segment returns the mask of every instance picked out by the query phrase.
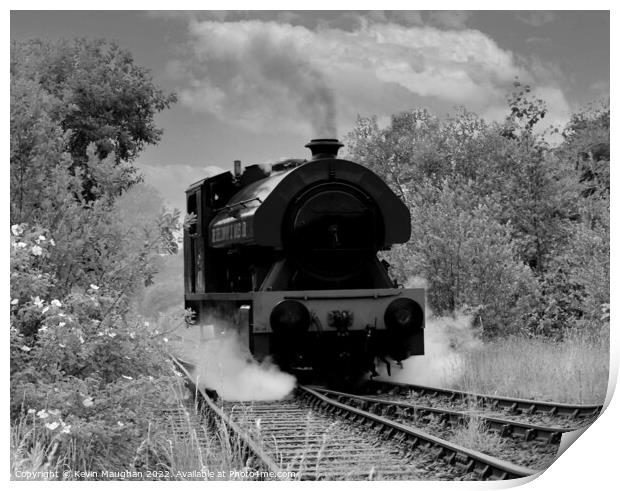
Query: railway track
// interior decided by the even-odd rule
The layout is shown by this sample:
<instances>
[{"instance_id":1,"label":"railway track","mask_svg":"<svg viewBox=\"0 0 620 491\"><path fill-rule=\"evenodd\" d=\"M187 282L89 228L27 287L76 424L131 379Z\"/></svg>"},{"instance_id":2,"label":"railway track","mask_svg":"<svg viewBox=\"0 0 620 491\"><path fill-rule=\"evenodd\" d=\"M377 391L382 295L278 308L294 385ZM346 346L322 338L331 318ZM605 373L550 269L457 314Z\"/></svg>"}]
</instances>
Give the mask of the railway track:
<instances>
[{"instance_id":1,"label":"railway track","mask_svg":"<svg viewBox=\"0 0 620 491\"><path fill-rule=\"evenodd\" d=\"M448 408L425 406L400 401L358 395L317 388L316 390L326 396L348 405L376 414L415 428L423 428L426 432L448 441L459 442L469 448L497 458L527 467L541 470L547 468L556 457L562 434L575 430L573 427L543 426L525 421L488 416L478 411L459 411Z\"/></svg>"},{"instance_id":2,"label":"railway track","mask_svg":"<svg viewBox=\"0 0 620 491\"><path fill-rule=\"evenodd\" d=\"M559 443L563 433L577 430L575 427L545 426L509 419L477 414L471 411L463 411L446 408L421 405L381 398L356 395L316 387L317 391L344 403L366 410L372 413L390 417L395 417L404 422L409 422L415 420L434 418L440 423L452 426L466 425L474 418L489 431L497 432L504 437L522 438L526 441L534 440L549 443Z\"/></svg>"},{"instance_id":3,"label":"railway track","mask_svg":"<svg viewBox=\"0 0 620 491\"><path fill-rule=\"evenodd\" d=\"M488 409L517 414L550 416L556 418L563 418L575 420L596 418L602 409L602 405L586 405L551 402L473 393L463 391L394 382L378 381L374 380L368 382L365 388L365 392L374 396L407 398L416 399L426 396L431 397L435 400L443 400L452 403L462 402L470 405L475 404Z\"/></svg>"},{"instance_id":4,"label":"railway track","mask_svg":"<svg viewBox=\"0 0 620 491\"><path fill-rule=\"evenodd\" d=\"M379 479L383 480L400 479L414 480L511 479L528 476L537 471L460 446L405 424L338 401L308 387L300 386L294 396L282 401L244 403L224 402L218 405L199 387L194 391L211 414L226 424L232 436L242 442L242 446L248 454L248 460L258 473L262 470L272 476L293 476L298 479ZM175 361L186 377L192 379L186 364Z\"/></svg>"}]
</instances>

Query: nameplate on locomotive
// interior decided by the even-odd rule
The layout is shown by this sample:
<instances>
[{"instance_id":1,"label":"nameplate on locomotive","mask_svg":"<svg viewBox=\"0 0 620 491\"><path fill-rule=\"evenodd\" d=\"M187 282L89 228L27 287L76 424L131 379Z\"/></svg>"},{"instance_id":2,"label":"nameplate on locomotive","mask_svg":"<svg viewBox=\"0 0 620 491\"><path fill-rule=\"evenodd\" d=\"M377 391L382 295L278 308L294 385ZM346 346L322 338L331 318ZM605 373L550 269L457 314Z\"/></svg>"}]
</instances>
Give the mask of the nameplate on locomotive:
<instances>
[{"instance_id":1,"label":"nameplate on locomotive","mask_svg":"<svg viewBox=\"0 0 620 491\"><path fill-rule=\"evenodd\" d=\"M252 238L252 231L251 222L247 220L239 220L221 225L215 225L211 230L211 235L210 239L212 245L216 245L247 240Z\"/></svg>"}]
</instances>

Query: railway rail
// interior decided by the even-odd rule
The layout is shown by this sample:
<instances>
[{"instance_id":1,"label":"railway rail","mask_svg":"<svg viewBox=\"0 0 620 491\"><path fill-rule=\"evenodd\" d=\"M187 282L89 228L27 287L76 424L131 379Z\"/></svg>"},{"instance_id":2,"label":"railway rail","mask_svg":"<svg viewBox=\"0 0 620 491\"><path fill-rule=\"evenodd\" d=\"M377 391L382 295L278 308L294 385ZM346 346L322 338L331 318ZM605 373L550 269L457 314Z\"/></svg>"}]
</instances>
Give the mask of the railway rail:
<instances>
[{"instance_id":1,"label":"railway rail","mask_svg":"<svg viewBox=\"0 0 620 491\"><path fill-rule=\"evenodd\" d=\"M407 396L412 397L429 395L434 398L443 398L449 401L470 401L490 409L501 410L517 414L538 414L575 419L590 418L596 417L602 411L602 405L586 405L541 401L467 392L463 391L411 384L372 380L365 387L366 393L375 396Z\"/></svg>"},{"instance_id":2,"label":"railway rail","mask_svg":"<svg viewBox=\"0 0 620 491\"><path fill-rule=\"evenodd\" d=\"M571 427L554 427L544 426L502 418L481 415L466 411L461 411L445 408L420 405L387 399L357 395L320 388L316 388L317 391L344 403L382 416L395 417L402 421L416 420L430 416L436 417L439 422L452 426L465 425L474 417L481 424L490 431L494 431L505 437L521 438L527 441L533 440L555 444L560 442L562 434L578 429Z\"/></svg>"},{"instance_id":3,"label":"railway rail","mask_svg":"<svg viewBox=\"0 0 620 491\"><path fill-rule=\"evenodd\" d=\"M298 479L406 479L410 480L429 479L511 479L529 476L538 471L466 448L404 424L333 399L309 387L299 386L294 397L280 401L243 403L227 402L216 404L203 389L196 388L195 392L212 414L226 424L235 438L242 442L242 446L251 456L250 460L256 468L269 471L275 476L282 475L282 471L295 472ZM191 375L187 364L175 360L183 375L191 381Z\"/></svg>"}]
</instances>

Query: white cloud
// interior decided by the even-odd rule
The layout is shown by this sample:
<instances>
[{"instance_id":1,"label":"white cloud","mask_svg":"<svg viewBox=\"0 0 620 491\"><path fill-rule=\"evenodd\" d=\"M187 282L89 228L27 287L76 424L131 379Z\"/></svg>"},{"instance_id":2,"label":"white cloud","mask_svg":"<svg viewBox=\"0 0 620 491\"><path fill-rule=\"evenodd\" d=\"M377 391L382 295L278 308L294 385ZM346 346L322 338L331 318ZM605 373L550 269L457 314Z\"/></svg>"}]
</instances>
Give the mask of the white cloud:
<instances>
[{"instance_id":1,"label":"white cloud","mask_svg":"<svg viewBox=\"0 0 620 491\"><path fill-rule=\"evenodd\" d=\"M537 60L526 60L500 47L488 35L473 29L441 29L429 26L403 25L404 21L416 24L417 18L401 19L399 24L390 12L387 21L384 14L378 23L372 21L373 14L360 17L359 26L352 30L325 24L314 30L304 26L272 21L248 20L221 22L212 20L190 23L192 57L186 65L190 80L180 91L181 101L195 110L210 112L225 121L259 133L284 131L316 137L334 135L338 125L342 132L352 125L357 114L375 114L379 117L431 101L446 106L463 105L482 114L502 105L515 77L534 86L539 79L558 107L562 108L563 91L551 81L557 70ZM442 22L462 26L467 18L449 11Z\"/></svg>"}]
</instances>

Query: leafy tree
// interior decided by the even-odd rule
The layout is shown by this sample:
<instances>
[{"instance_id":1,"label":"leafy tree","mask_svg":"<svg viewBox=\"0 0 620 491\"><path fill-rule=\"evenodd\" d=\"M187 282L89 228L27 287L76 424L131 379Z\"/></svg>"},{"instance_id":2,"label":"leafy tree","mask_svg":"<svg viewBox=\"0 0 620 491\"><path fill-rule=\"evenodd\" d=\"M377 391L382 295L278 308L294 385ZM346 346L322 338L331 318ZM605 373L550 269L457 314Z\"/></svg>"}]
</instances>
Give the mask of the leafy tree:
<instances>
[{"instance_id":1,"label":"leafy tree","mask_svg":"<svg viewBox=\"0 0 620 491\"><path fill-rule=\"evenodd\" d=\"M548 111L545 101L541 99L533 99L531 95L531 88L528 84L523 86L517 79L513 84L516 90L508 96L508 104L510 109L510 113L505 122L502 135L509 138L516 138L532 134L535 125L543 119Z\"/></svg>"},{"instance_id":2,"label":"leafy tree","mask_svg":"<svg viewBox=\"0 0 620 491\"><path fill-rule=\"evenodd\" d=\"M178 224L178 214L165 213L148 217L141 223L128 224L118 219L119 211L115 200L142 179L131 161L146 144L158 141L162 131L154 127L154 115L175 100L174 95L165 95L155 86L146 70L134 64L131 55L117 46L103 41L75 40L54 43L40 41L12 42L11 50L11 223L38 224L47 229L57 243L49 258L55 269L57 295L64 295L75 285L106 284L122 292L132 291L142 282L151 280L153 273L152 258L159 253L176 251L172 231ZM160 213L161 203L154 208Z\"/></svg>"},{"instance_id":3,"label":"leafy tree","mask_svg":"<svg viewBox=\"0 0 620 491\"><path fill-rule=\"evenodd\" d=\"M582 194L586 196L595 195L604 197L609 195L610 187L610 114L609 99L589 106L583 110L574 114L563 132L564 141L558 151L559 155L573 164L580 173L580 180L584 187Z\"/></svg>"},{"instance_id":4,"label":"leafy tree","mask_svg":"<svg viewBox=\"0 0 620 491\"><path fill-rule=\"evenodd\" d=\"M54 458L74 469L125 469L151 431L150 422L162 407L162 398L171 387L171 367L165 360L160 333L132 311L130 298L153 279L160 254L176 253L175 231L179 229L179 213L165 210L160 197L151 188L138 184L140 176L132 162L144 145L157 142L162 132L153 125L153 115L175 100L158 90L145 70L134 65L129 53L105 42L82 41L51 43L36 41L12 44L11 68L11 305L10 330L12 423L27 421L30 429L17 449L54 448L47 460Z\"/></svg>"},{"instance_id":5,"label":"leafy tree","mask_svg":"<svg viewBox=\"0 0 620 491\"><path fill-rule=\"evenodd\" d=\"M467 204L472 189L466 185L453 187L445 180L440 189L429 185L425 192L415 193L412 204L412 239L403 249L397 249L389 256L390 263L397 265L401 283L406 283L410 276L421 277L427 279L429 306L434 313L442 315L466 308L476 315L477 324L485 336L491 336L501 332L505 333L515 329L513 321L527 312L529 299L536 289L535 279L528 268L520 262L511 239L511 229L492 218L498 213L492 209L498 206L489 200L471 209Z\"/></svg>"},{"instance_id":6,"label":"leafy tree","mask_svg":"<svg viewBox=\"0 0 620 491\"><path fill-rule=\"evenodd\" d=\"M596 188L605 190L605 174L601 170L608 138L608 111L598 110L576 115L564 134L565 142L554 149L536 128L547 112L545 101L532 97L531 88L515 83L516 91L508 99L508 116L502 124L490 123L460 107L454 115L441 120L420 109L393 116L389 127L379 129L375 118L360 118L346 140L349 157L366 165L379 174L408 205L412 213L412 240L387 254L392 270L403 284L412 276L424 276L429 284L429 301L436 312L456 310L466 305L476 309L487 333L510 332L509 319L501 311L510 312L519 331L536 334L554 335L586 318L593 319L609 287L596 288L594 279L609 278L605 246L609 241L605 226L609 208L600 192L590 198L587 191L594 179L584 177L584 161L593 162L599 156ZM585 257L587 247L594 247L595 257ZM587 274L578 264L593 268ZM555 307L545 308L547 299ZM494 271L490 277L483 276L487 271ZM591 239L585 239L589 227ZM485 280L468 282L468 278Z\"/></svg>"},{"instance_id":7,"label":"leafy tree","mask_svg":"<svg viewBox=\"0 0 620 491\"><path fill-rule=\"evenodd\" d=\"M113 154L115 163L132 161L146 145L158 142L163 132L154 125L154 115L168 107L177 99L174 94L166 95L152 81L148 70L136 65L131 54L115 44L102 40L77 39L71 41L65 40L54 43L38 40L22 42L13 41L11 45L11 83L18 84L28 81L49 104L47 112L50 119L58 124L66 139L66 151L71 155L73 167L87 168L89 146L93 144L96 156L102 160ZM122 178L123 190L138 179L135 168L126 166ZM85 174L86 182L96 181L92 176ZM90 197L90 190L85 188L86 195Z\"/></svg>"}]
</instances>

